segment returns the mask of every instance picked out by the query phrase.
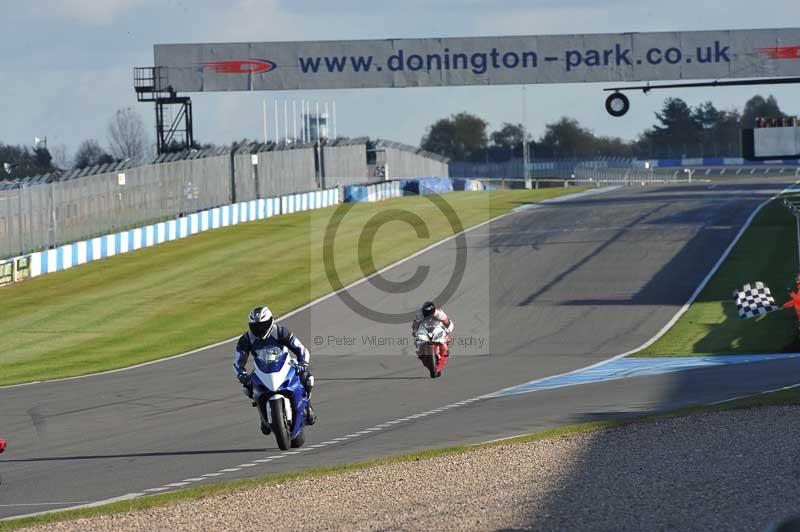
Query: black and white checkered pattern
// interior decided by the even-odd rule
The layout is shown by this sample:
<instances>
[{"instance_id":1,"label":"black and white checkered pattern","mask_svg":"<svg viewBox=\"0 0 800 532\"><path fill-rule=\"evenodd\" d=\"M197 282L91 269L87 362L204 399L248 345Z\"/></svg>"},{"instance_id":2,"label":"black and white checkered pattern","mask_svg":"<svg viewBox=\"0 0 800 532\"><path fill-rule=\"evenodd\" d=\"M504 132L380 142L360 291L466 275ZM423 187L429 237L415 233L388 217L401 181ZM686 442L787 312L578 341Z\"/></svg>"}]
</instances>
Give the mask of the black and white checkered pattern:
<instances>
[{"instance_id":1,"label":"black and white checkered pattern","mask_svg":"<svg viewBox=\"0 0 800 532\"><path fill-rule=\"evenodd\" d=\"M752 284L745 284L741 290L737 290L733 293L740 318L748 319L781 309L776 305L769 288L763 282L756 282Z\"/></svg>"}]
</instances>

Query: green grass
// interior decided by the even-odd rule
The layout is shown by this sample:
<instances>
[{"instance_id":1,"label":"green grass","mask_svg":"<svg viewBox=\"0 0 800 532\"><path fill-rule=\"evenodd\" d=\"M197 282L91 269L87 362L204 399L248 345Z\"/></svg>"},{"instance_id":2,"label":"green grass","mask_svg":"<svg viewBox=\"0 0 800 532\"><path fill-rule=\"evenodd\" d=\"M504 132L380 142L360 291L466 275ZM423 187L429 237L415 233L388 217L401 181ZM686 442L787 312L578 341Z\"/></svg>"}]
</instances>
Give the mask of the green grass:
<instances>
[{"instance_id":1,"label":"green grass","mask_svg":"<svg viewBox=\"0 0 800 532\"><path fill-rule=\"evenodd\" d=\"M774 200L762 209L705 288L687 311L667 333L653 344L632 356L641 357L687 356L699 355L777 353L795 351L800 347L795 343L796 317L792 310L771 313L757 319L739 319L732 294L734 290L748 282L763 281L770 287L777 303L781 304L788 299L787 290L792 287L798 271L795 218L782 206L781 200Z\"/></svg>"},{"instance_id":2,"label":"green grass","mask_svg":"<svg viewBox=\"0 0 800 532\"><path fill-rule=\"evenodd\" d=\"M246 328L246 313L255 305L267 303L278 316L332 291L321 263L324 230L336 208L329 208L293 214L216 230L44 276L0 289L0 385L19 383L93 373L166 357L233 337ZM356 204L342 222L334 246L337 269L343 284L348 284L453 233L448 222L425 197L407 197L374 204ZM443 196L459 216L462 226L468 227L509 211L519 205L582 190L578 188L558 188L533 191L466 192ZM431 231L427 238L418 238L412 226L393 221L380 228L372 248L373 266L359 255L358 234L371 217L390 208L417 213Z\"/></svg>"},{"instance_id":3,"label":"green grass","mask_svg":"<svg viewBox=\"0 0 800 532\"><path fill-rule=\"evenodd\" d=\"M258 478L217 483L118 502L96 507L72 510L7 521L0 521L0 531L13 530L36 525L116 514L170 505L181 501L196 500L213 496L234 493L251 488L280 484L286 482L352 472L380 466L425 460L450 455L456 455L501 445L514 445L592 432L615 427L623 427L637 423L643 423L707 412L770 406L800 405L800 387L748 397L717 405L700 405L662 413L621 420L611 420L568 425L554 429L476 445L463 445L433 449L351 464L341 464L276 475L270 475Z\"/></svg>"}]
</instances>

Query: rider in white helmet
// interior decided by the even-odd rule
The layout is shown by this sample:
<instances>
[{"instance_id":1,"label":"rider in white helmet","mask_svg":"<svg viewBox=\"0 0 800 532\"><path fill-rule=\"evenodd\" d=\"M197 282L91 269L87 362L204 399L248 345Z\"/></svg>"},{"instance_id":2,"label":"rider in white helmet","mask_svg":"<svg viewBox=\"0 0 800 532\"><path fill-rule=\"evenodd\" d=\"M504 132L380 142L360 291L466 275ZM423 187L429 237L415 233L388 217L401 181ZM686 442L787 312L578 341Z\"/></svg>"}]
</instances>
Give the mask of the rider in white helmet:
<instances>
[{"instance_id":1,"label":"rider in white helmet","mask_svg":"<svg viewBox=\"0 0 800 532\"><path fill-rule=\"evenodd\" d=\"M258 350L273 347L287 348L296 356L298 364L298 376L305 389L308 399L307 424L312 425L317 421L310 400L310 395L313 384L309 367L310 359L310 353L294 334L283 326L276 326L272 313L267 306L253 308L248 317L249 330L242 335L238 341L235 349L234 372L240 383L244 386L249 397L252 397L251 376L246 367L249 356ZM269 434L270 429L262 422L261 429L263 433Z\"/></svg>"}]
</instances>

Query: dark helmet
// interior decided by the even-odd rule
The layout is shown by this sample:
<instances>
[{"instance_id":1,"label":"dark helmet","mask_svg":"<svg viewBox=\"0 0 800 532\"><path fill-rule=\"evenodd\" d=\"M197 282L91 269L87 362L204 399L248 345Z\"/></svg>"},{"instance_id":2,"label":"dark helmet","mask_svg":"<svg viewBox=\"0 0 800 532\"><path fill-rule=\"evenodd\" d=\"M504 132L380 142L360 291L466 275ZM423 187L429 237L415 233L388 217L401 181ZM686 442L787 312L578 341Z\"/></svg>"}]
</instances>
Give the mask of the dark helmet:
<instances>
[{"instance_id":1,"label":"dark helmet","mask_svg":"<svg viewBox=\"0 0 800 532\"><path fill-rule=\"evenodd\" d=\"M436 308L433 302L428 301L423 304L422 309L422 313L425 318L430 317L434 315Z\"/></svg>"},{"instance_id":2,"label":"dark helmet","mask_svg":"<svg viewBox=\"0 0 800 532\"><path fill-rule=\"evenodd\" d=\"M251 333L258 338L265 339L272 333L274 326L274 318L271 311L267 306L253 308L248 317L248 323Z\"/></svg>"}]
</instances>

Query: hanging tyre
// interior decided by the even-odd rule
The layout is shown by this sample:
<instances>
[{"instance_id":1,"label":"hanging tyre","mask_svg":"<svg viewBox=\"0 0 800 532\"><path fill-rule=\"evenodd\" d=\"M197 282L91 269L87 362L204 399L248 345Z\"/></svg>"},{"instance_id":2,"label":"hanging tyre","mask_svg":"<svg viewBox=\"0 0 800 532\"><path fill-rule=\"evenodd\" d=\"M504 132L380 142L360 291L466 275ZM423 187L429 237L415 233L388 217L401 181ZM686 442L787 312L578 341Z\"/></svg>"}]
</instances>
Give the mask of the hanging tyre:
<instances>
[{"instance_id":1,"label":"hanging tyre","mask_svg":"<svg viewBox=\"0 0 800 532\"><path fill-rule=\"evenodd\" d=\"M620 117L626 114L630 108L630 103L628 98L622 92L614 92L606 99L605 106L606 111L612 116L616 117Z\"/></svg>"}]
</instances>

